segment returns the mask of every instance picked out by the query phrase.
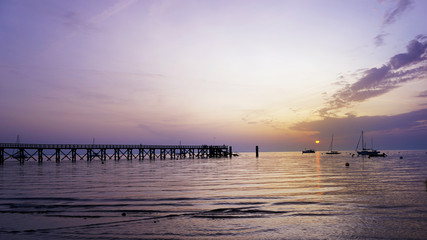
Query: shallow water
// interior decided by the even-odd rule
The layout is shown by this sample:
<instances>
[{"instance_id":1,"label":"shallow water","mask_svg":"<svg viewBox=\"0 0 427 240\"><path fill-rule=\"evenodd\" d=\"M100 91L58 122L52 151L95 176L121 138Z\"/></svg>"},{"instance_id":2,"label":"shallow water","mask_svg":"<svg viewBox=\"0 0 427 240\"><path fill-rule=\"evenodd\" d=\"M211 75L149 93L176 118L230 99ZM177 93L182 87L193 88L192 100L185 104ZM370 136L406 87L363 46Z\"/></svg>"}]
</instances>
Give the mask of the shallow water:
<instances>
[{"instance_id":1,"label":"shallow water","mask_svg":"<svg viewBox=\"0 0 427 240\"><path fill-rule=\"evenodd\" d=\"M425 239L427 226L427 191L425 182L427 178L427 155L425 151L385 151L390 155L385 158L373 158L351 157L350 152L332 156L321 153L303 155L299 152L261 153L257 159L254 153L245 153L231 159L203 159L107 161L103 164L99 161L64 161L58 164L47 160L40 165L36 162L26 162L22 166L16 161L8 160L0 168L0 239L213 239ZM351 166L345 167L347 161Z\"/></svg>"}]
</instances>

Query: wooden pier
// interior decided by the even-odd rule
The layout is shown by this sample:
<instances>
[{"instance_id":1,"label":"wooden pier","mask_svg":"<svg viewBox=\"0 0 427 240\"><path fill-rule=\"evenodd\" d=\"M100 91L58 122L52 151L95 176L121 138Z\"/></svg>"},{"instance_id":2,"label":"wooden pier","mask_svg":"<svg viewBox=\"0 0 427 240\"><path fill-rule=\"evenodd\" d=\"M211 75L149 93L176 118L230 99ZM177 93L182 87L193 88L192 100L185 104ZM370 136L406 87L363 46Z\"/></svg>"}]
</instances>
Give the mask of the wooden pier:
<instances>
[{"instance_id":1,"label":"wooden pier","mask_svg":"<svg viewBox=\"0 0 427 240\"><path fill-rule=\"evenodd\" d=\"M54 159L57 163L66 160L74 161L79 160L85 160L90 161L97 159L104 161L111 159L117 160L124 159L130 160L135 159L141 160L148 159L152 160L157 159L171 159L194 158L207 158L232 157L232 147L224 145L217 146L211 145L124 145L94 144L33 144L11 143L0 143L0 164L3 164L5 160L14 159L22 163L29 160L34 160L41 163L45 160L49 161Z\"/></svg>"}]
</instances>

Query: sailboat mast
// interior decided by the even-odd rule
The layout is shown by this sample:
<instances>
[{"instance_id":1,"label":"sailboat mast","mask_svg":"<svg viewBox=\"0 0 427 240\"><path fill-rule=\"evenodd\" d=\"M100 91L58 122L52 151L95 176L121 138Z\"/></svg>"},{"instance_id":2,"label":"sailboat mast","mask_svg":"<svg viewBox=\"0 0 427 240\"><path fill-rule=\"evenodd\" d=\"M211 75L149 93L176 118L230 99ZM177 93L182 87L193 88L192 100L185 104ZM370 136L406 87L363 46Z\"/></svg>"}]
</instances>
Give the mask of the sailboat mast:
<instances>
[{"instance_id":1,"label":"sailboat mast","mask_svg":"<svg viewBox=\"0 0 427 240\"><path fill-rule=\"evenodd\" d=\"M362 133L360 137L359 138L358 143L355 150L356 152L358 149L358 147L360 143L361 139L363 135L363 130ZM363 149L363 146L362 147Z\"/></svg>"},{"instance_id":2,"label":"sailboat mast","mask_svg":"<svg viewBox=\"0 0 427 240\"><path fill-rule=\"evenodd\" d=\"M364 137L363 130L361 135L362 141L362 150L365 150Z\"/></svg>"}]
</instances>

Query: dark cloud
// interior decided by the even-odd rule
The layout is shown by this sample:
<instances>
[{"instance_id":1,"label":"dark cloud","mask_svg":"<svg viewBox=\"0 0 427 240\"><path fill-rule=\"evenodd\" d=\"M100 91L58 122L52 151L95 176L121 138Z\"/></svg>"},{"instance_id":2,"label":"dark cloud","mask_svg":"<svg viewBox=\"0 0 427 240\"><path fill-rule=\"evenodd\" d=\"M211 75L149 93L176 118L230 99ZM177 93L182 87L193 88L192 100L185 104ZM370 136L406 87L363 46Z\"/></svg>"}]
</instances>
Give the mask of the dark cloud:
<instances>
[{"instance_id":1,"label":"dark cloud","mask_svg":"<svg viewBox=\"0 0 427 240\"><path fill-rule=\"evenodd\" d=\"M148 133L155 135L160 135L161 133L153 128L151 125L143 124L141 124L143 123L139 124L138 123L137 128L139 128Z\"/></svg>"},{"instance_id":2,"label":"dark cloud","mask_svg":"<svg viewBox=\"0 0 427 240\"><path fill-rule=\"evenodd\" d=\"M396 4L393 8L388 10L383 17L382 28L381 26L382 31L383 31L385 27L392 24L407 10L411 8L413 4L413 0L396 0ZM374 37L374 42L375 46L379 47L385 44L385 38L388 34L383 32Z\"/></svg>"},{"instance_id":3,"label":"dark cloud","mask_svg":"<svg viewBox=\"0 0 427 240\"><path fill-rule=\"evenodd\" d=\"M374 42L375 46L380 46L384 45L384 39L386 35L389 35L385 33L380 33L382 34L378 34L374 39Z\"/></svg>"},{"instance_id":4,"label":"dark cloud","mask_svg":"<svg viewBox=\"0 0 427 240\"><path fill-rule=\"evenodd\" d=\"M427 148L427 109L424 109L397 115L389 116L372 116L356 117L351 115L341 118L328 117L321 120L306 122L301 122L294 125L291 129L296 131L317 132L319 137L323 139L330 139L330 134L335 133L339 144L342 148L347 149L355 147L361 130L364 130L369 136L374 138L383 148L390 149L418 149Z\"/></svg>"},{"instance_id":5,"label":"dark cloud","mask_svg":"<svg viewBox=\"0 0 427 240\"><path fill-rule=\"evenodd\" d=\"M427 97L427 90L422 92L416 97L424 97L422 98Z\"/></svg>"},{"instance_id":6,"label":"dark cloud","mask_svg":"<svg viewBox=\"0 0 427 240\"><path fill-rule=\"evenodd\" d=\"M65 28L70 31L100 31L96 27L83 17L82 15L75 11L66 11L60 16L61 20L62 23Z\"/></svg>"},{"instance_id":7,"label":"dark cloud","mask_svg":"<svg viewBox=\"0 0 427 240\"><path fill-rule=\"evenodd\" d=\"M413 3L412 0L398 0L397 3L397 5L392 9L386 12L386 13L383 18L383 25L388 25L394 23L398 17L404 13L408 8L410 8Z\"/></svg>"},{"instance_id":8,"label":"dark cloud","mask_svg":"<svg viewBox=\"0 0 427 240\"><path fill-rule=\"evenodd\" d=\"M332 95L327 102L325 107L318 111L321 116L325 117L331 115L333 111L350 106L356 102L361 102L374 97L384 94L406 82L426 77L427 69L427 42L426 37L421 35L407 45L407 52L395 55L385 64L379 68L376 67L362 71L357 78L357 81L351 84L345 86Z\"/></svg>"},{"instance_id":9,"label":"dark cloud","mask_svg":"<svg viewBox=\"0 0 427 240\"><path fill-rule=\"evenodd\" d=\"M330 117L315 121L307 122L301 122L294 125L291 129L299 131L315 131L320 132L324 131L329 132L336 131L340 132L365 130L368 131L381 131L395 129L406 129L404 130L422 128L427 132L427 108L425 109L419 110L392 116L369 116L355 117L353 114L343 118L334 117Z\"/></svg>"},{"instance_id":10,"label":"dark cloud","mask_svg":"<svg viewBox=\"0 0 427 240\"><path fill-rule=\"evenodd\" d=\"M410 63L422 60L422 57L425 52L427 44L427 42L421 42L417 40L412 40L407 47L407 53L398 54L394 56L390 59L390 64L393 68L394 69L398 69Z\"/></svg>"}]
</instances>

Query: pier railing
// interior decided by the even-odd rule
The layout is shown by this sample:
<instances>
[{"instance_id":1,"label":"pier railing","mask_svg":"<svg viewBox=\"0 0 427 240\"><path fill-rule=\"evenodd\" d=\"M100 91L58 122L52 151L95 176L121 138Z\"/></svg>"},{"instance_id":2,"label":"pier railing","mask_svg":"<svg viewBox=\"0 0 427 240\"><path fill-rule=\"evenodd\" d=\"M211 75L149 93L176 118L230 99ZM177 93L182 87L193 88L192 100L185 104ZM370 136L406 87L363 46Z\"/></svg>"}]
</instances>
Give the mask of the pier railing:
<instances>
[{"instance_id":1,"label":"pier railing","mask_svg":"<svg viewBox=\"0 0 427 240\"><path fill-rule=\"evenodd\" d=\"M58 148L69 149L83 149L94 148L98 149L105 148L111 149L118 148L132 148L134 149L143 148L168 149L173 148L177 149L190 148L196 149L201 148L226 148L226 145L141 145L143 144L137 145L127 145L105 144L35 144L13 143L0 143L0 148L16 148L37 149L41 148L48 149L54 149Z\"/></svg>"}]
</instances>

